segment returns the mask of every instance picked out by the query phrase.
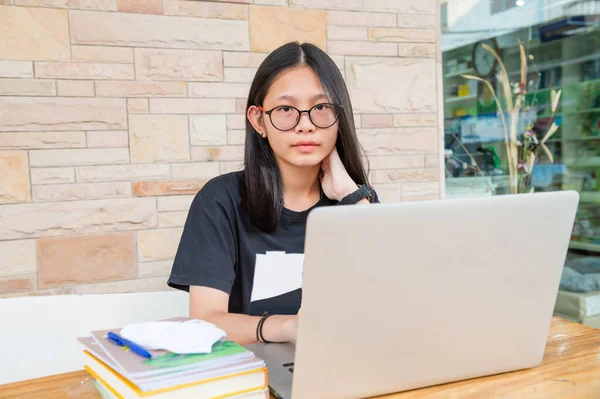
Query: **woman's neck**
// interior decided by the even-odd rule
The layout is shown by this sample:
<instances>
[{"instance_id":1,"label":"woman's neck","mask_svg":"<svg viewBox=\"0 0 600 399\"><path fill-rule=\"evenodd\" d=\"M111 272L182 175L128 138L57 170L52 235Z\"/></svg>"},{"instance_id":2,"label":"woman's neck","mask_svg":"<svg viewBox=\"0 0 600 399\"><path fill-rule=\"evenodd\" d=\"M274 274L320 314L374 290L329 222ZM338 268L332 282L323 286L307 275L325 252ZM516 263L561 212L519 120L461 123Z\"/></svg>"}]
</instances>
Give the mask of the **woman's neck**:
<instances>
[{"instance_id":1,"label":"woman's neck","mask_svg":"<svg viewBox=\"0 0 600 399\"><path fill-rule=\"evenodd\" d=\"M319 181L320 165L308 168L300 168L289 165L280 165L280 170L283 184L284 206L289 209L295 211L303 211L309 208L319 201L321 192Z\"/></svg>"}]
</instances>

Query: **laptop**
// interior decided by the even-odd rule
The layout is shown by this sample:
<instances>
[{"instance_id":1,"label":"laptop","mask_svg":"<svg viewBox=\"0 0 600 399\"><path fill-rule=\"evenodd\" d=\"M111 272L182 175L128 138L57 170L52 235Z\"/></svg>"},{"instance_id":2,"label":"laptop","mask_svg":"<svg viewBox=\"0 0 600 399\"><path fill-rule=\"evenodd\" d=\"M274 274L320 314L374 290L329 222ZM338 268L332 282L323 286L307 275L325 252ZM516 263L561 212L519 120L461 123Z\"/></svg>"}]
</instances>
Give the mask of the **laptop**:
<instances>
[{"instance_id":1,"label":"laptop","mask_svg":"<svg viewBox=\"0 0 600 399\"><path fill-rule=\"evenodd\" d=\"M316 208L310 213L307 224L303 286L303 299L296 344L256 344L247 346L267 363L271 391L278 399L364 398L533 367L541 364L579 199L577 192L564 191L455 200Z\"/></svg>"}]
</instances>

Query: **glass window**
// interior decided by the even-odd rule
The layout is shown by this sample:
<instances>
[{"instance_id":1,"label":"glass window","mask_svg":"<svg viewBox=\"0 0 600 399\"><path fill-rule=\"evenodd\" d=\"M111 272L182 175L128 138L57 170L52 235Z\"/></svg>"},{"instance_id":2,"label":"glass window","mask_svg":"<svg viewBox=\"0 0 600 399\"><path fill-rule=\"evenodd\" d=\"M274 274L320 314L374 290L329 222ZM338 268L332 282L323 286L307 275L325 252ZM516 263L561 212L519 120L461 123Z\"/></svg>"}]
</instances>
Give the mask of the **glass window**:
<instances>
[{"instance_id":1,"label":"glass window","mask_svg":"<svg viewBox=\"0 0 600 399\"><path fill-rule=\"evenodd\" d=\"M510 8L517 7L517 1L519 0L490 0L491 11L492 15L506 10Z\"/></svg>"},{"instance_id":2,"label":"glass window","mask_svg":"<svg viewBox=\"0 0 600 399\"><path fill-rule=\"evenodd\" d=\"M588 296L600 304L600 1L553 0L541 2L529 0L448 0L446 12L450 19L442 34L446 192L449 198L508 194L512 192L538 192L560 190L577 190L582 196L571 238L571 244L561 283L561 289L555 310L557 315L600 328L600 306L580 314L564 303L581 303L580 298ZM515 102L518 96L521 102L515 131L503 123L512 117L507 111L510 101ZM519 185L510 185L511 166L509 160L515 153L519 162L513 169ZM506 136L516 138L520 147L508 150ZM489 50L498 54L499 62Z\"/></svg>"}]
</instances>

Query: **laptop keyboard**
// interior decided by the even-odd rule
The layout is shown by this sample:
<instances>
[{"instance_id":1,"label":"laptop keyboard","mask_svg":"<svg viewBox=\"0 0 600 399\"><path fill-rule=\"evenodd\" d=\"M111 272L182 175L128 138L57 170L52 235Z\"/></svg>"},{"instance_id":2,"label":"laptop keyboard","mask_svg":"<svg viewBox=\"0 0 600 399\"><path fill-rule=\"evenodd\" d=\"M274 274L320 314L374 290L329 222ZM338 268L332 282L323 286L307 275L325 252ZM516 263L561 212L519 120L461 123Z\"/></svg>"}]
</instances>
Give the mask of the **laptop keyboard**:
<instances>
[{"instance_id":1,"label":"laptop keyboard","mask_svg":"<svg viewBox=\"0 0 600 399\"><path fill-rule=\"evenodd\" d=\"M289 362L287 363L282 364L283 367L288 369L292 374L294 370L294 362Z\"/></svg>"}]
</instances>

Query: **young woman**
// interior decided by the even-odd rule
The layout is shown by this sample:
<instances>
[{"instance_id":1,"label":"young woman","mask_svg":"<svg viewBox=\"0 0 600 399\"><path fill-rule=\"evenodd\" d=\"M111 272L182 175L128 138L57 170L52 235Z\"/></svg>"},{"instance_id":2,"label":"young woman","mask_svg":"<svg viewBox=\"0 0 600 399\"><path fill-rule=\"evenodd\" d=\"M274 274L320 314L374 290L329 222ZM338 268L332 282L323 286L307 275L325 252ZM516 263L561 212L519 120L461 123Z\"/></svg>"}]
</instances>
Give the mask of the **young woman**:
<instances>
[{"instance_id":1,"label":"young woman","mask_svg":"<svg viewBox=\"0 0 600 399\"><path fill-rule=\"evenodd\" d=\"M271 53L260 66L251 86L247 106L244 171L215 177L203 187L193 200L168 283L172 287L190 291L190 317L208 321L225 330L230 339L243 344L260 341L269 342L295 341L298 313L301 303L301 272L307 216L311 209L321 206L377 202L377 195L370 189L355 128L351 103L343 78L333 60L315 45L288 43Z\"/></svg>"}]
</instances>

